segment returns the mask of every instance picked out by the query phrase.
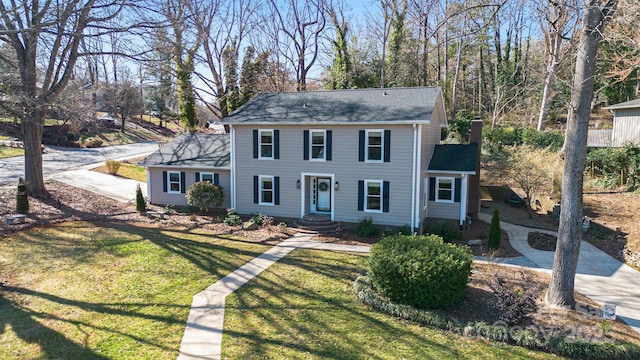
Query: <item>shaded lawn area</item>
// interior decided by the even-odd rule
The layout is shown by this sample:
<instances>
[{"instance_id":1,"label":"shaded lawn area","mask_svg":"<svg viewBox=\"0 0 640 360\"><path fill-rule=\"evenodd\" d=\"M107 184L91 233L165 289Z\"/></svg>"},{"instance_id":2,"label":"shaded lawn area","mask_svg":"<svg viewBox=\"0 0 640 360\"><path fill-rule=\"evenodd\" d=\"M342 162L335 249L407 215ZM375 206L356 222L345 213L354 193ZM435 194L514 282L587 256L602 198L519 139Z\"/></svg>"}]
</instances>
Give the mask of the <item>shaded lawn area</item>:
<instances>
[{"instance_id":1,"label":"shaded lawn area","mask_svg":"<svg viewBox=\"0 0 640 360\"><path fill-rule=\"evenodd\" d=\"M310 250L296 250L266 270L226 299L222 352L223 358L236 359L445 359L558 359L552 355L512 346L468 338L419 326L370 310L357 299L353 290L353 280L366 268L367 256Z\"/></svg>"},{"instance_id":2,"label":"shaded lawn area","mask_svg":"<svg viewBox=\"0 0 640 360\"><path fill-rule=\"evenodd\" d=\"M267 250L268 246L213 235L203 230L161 229L151 225L76 222L25 231L0 239L0 359L176 359L193 295Z\"/></svg>"}]
</instances>

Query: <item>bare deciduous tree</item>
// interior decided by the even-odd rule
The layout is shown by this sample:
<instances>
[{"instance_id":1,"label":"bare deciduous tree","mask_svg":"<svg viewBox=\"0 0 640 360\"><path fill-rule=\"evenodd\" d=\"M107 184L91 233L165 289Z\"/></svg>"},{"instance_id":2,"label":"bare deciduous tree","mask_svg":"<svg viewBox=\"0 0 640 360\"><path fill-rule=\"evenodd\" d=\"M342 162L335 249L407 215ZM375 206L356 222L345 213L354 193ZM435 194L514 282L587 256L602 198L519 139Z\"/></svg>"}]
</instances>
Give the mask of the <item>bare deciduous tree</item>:
<instances>
[{"instance_id":1,"label":"bare deciduous tree","mask_svg":"<svg viewBox=\"0 0 640 360\"><path fill-rule=\"evenodd\" d=\"M595 65L598 49L598 44L605 26L616 10L617 0L608 0L604 2L597 0L588 0L583 11L575 72L568 118L565 145L565 162L563 174L561 208L558 238L550 283L545 299L548 305L558 307L571 307L575 306L574 291L575 275L577 267L582 232L583 196L583 178L586 156L588 125L590 116L593 93Z\"/></svg>"},{"instance_id":2,"label":"bare deciduous tree","mask_svg":"<svg viewBox=\"0 0 640 360\"><path fill-rule=\"evenodd\" d=\"M28 1L0 1L0 41L7 44L15 54L16 62L12 64L18 71L20 76L20 87L16 92L16 102L19 103L18 112L23 125L25 156L25 177L29 193L33 196L43 196L47 194L43 179L41 145L45 117L50 106L60 95L71 79L80 51L80 44L84 34L90 27L97 27L99 34L107 34L111 32L105 24L116 17L124 10L125 2L120 0L60 1Z\"/></svg>"}]
</instances>

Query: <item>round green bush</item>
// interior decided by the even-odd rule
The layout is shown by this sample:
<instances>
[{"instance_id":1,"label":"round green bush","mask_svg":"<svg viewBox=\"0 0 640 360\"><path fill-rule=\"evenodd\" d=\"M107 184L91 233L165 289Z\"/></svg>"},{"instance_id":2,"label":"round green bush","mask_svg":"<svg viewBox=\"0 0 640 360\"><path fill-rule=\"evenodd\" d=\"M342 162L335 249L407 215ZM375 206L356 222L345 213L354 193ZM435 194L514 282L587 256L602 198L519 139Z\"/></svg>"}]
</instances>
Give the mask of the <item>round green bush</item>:
<instances>
[{"instance_id":1,"label":"round green bush","mask_svg":"<svg viewBox=\"0 0 640 360\"><path fill-rule=\"evenodd\" d=\"M444 243L441 237L433 235L421 236L392 235L384 237L377 243L371 246L371 255L369 261L371 279L376 288L385 296L397 303L409 305L424 309L437 309L449 307L460 300L467 286L471 272L472 255L468 247L458 247L454 244Z\"/></svg>"}]
</instances>

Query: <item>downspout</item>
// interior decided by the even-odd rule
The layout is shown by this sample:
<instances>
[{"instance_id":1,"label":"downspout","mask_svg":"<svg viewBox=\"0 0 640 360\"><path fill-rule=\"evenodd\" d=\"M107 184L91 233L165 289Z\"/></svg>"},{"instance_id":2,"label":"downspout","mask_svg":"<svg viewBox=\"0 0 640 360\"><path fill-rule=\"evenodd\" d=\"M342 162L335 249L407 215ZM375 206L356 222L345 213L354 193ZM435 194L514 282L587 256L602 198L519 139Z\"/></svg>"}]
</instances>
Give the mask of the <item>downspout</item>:
<instances>
[{"instance_id":1,"label":"downspout","mask_svg":"<svg viewBox=\"0 0 640 360\"><path fill-rule=\"evenodd\" d=\"M467 198L468 194L467 192L468 184L468 177L467 173L462 175L461 186L461 190L460 201L461 199L460 208L460 218L459 220L460 226L464 226L464 222L466 221L466 217L468 206L468 202Z\"/></svg>"},{"instance_id":2,"label":"downspout","mask_svg":"<svg viewBox=\"0 0 640 360\"><path fill-rule=\"evenodd\" d=\"M420 191L422 170L421 166L422 146L422 124L419 124L417 134L417 155L416 164L417 170L416 170L414 179L416 186L414 197L415 205L415 221L416 227L421 228L421 222L422 220L420 216L420 203L421 193Z\"/></svg>"},{"instance_id":3,"label":"downspout","mask_svg":"<svg viewBox=\"0 0 640 360\"><path fill-rule=\"evenodd\" d=\"M147 197L150 204L151 204L153 200L151 196L152 195L151 190L151 183L150 178L151 180L150 171L148 167L146 169L145 167L146 173L147 179L148 179L146 183L147 193Z\"/></svg>"},{"instance_id":4,"label":"downspout","mask_svg":"<svg viewBox=\"0 0 640 360\"><path fill-rule=\"evenodd\" d=\"M412 186L411 195L412 193L411 200L411 216L410 225L413 233L416 227L415 224L415 212L416 208L415 203L416 203L415 199L416 187L416 164L417 156L416 152L417 148L417 128L415 122L413 125L413 147L412 170Z\"/></svg>"},{"instance_id":5,"label":"downspout","mask_svg":"<svg viewBox=\"0 0 640 360\"><path fill-rule=\"evenodd\" d=\"M230 190L231 195L231 199L230 204L231 204L231 208L236 209L236 182L235 184L236 176L236 168L235 143L236 145L235 136L235 130L232 125L230 125L231 139L231 150L230 155L231 159L230 182L231 192Z\"/></svg>"}]
</instances>

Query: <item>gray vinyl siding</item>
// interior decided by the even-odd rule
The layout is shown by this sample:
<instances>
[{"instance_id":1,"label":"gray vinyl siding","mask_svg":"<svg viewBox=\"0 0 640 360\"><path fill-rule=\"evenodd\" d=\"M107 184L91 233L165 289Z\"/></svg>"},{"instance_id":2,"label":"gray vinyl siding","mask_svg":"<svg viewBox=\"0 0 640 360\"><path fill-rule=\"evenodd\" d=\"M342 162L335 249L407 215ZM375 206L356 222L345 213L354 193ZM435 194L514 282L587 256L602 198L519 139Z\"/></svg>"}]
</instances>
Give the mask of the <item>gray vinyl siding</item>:
<instances>
[{"instance_id":1,"label":"gray vinyl siding","mask_svg":"<svg viewBox=\"0 0 640 360\"><path fill-rule=\"evenodd\" d=\"M460 207L463 202L455 202L451 203L445 202L438 202L430 200L428 201L427 218L449 219L453 219L460 220ZM430 173L428 177L434 177L441 176L448 177L461 178L459 176L455 176L450 174L440 174ZM454 197L456 196L454 193Z\"/></svg>"},{"instance_id":2,"label":"gray vinyl siding","mask_svg":"<svg viewBox=\"0 0 640 360\"><path fill-rule=\"evenodd\" d=\"M614 123L613 127L612 142L612 147L623 147L626 145L631 144L640 145L640 108L633 109L621 109L615 110Z\"/></svg>"},{"instance_id":3,"label":"gray vinyl siding","mask_svg":"<svg viewBox=\"0 0 640 360\"><path fill-rule=\"evenodd\" d=\"M297 180L306 181L301 177L302 173L334 175L335 181L339 183L339 190L335 192L335 221L358 222L365 216L372 216L374 224L398 226L411 223L411 204L413 145L413 127L409 125L400 125L386 126L379 123L369 127L358 125L308 126L283 126L275 127L263 126L235 125L236 208L238 213L246 214L260 212L275 216L299 218L301 214L302 185L298 190L296 184ZM391 130L391 157L389 163L367 163L359 161L359 130L376 129ZM389 181L390 187L389 213L378 213L358 211L358 180L376 180ZM332 130L332 161L318 162L303 159L303 130L320 129ZM280 129L280 160L259 160L253 158L253 129ZM254 204L253 177L257 175L280 176L280 205L273 206ZM305 195L305 213L309 211L307 201L309 187L307 183Z\"/></svg>"},{"instance_id":4,"label":"gray vinyl siding","mask_svg":"<svg viewBox=\"0 0 640 360\"><path fill-rule=\"evenodd\" d=\"M434 152L435 145L440 143L441 131L441 122L446 121L443 119L441 120L437 117L440 112L434 112L431 123L423 126L422 133L422 140L420 173L419 195L420 206L419 207L421 221L428 217L427 212L429 208L425 209L424 198L425 200L425 191L429 191L424 185L428 166Z\"/></svg>"},{"instance_id":5,"label":"gray vinyl siding","mask_svg":"<svg viewBox=\"0 0 640 360\"><path fill-rule=\"evenodd\" d=\"M149 197L152 204L159 205L167 205L172 204L178 206L183 206L187 205L185 194L173 194L163 191L163 171L185 172L186 188L195 183L195 172L206 173L215 173L219 174L219 185L223 188L224 200L221 208L226 208L230 207L231 190L230 175L230 171L225 169L197 168L157 167L148 167L148 180L150 184L150 189Z\"/></svg>"}]
</instances>

